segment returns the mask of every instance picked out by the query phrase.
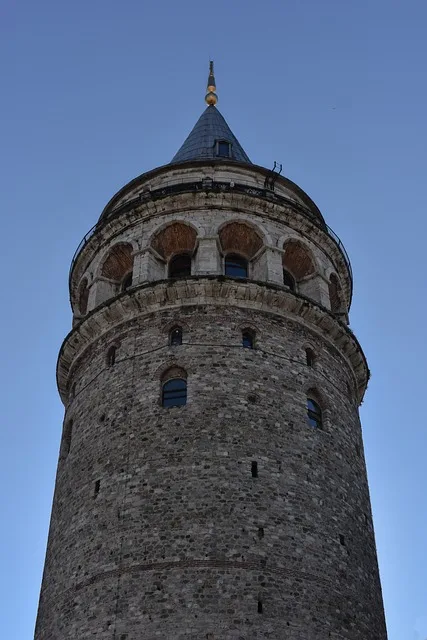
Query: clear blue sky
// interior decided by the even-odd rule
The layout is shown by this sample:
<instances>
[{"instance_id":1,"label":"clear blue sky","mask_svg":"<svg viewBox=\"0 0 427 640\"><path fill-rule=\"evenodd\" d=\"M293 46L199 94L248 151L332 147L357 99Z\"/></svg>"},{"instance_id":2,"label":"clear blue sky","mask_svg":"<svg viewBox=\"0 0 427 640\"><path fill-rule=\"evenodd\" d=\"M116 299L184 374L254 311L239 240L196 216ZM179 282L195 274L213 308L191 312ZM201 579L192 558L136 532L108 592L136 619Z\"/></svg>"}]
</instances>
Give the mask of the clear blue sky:
<instances>
[{"instance_id":1,"label":"clear blue sky","mask_svg":"<svg viewBox=\"0 0 427 640\"><path fill-rule=\"evenodd\" d=\"M57 352L71 324L66 277L73 251L111 196L131 178L170 160L204 108L203 100L209 56L215 58L220 110L254 162L270 167L275 159L283 163L284 173L308 192L343 241L352 259L355 281L351 325L365 349L373 376L361 411L383 589L390 640L425 640L427 636L427 557L425 364L427 359L425 335L426 135L426 39L427 3L423 0L264 0L193 1L79 0L72 2L3 0L0 7L1 169L2 250L0 254L2 281L2 406L0 486L3 522L0 530L2 635L9 640L32 639L48 527L63 412L54 384Z\"/></svg>"}]
</instances>

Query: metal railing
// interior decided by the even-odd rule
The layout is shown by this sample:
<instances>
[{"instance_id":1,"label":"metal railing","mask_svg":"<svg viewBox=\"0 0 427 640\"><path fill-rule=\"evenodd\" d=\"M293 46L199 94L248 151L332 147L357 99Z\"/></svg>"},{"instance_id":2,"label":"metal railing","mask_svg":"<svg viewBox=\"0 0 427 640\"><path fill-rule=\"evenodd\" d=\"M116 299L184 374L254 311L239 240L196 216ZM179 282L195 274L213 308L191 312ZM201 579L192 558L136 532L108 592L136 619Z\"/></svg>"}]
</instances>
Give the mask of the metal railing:
<instances>
[{"instance_id":1,"label":"metal railing","mask_svg":"<svg viewBox=\"0 0 427 640\"><path fill-rule=\"evenodd\" d=\"M350 273L351 289L353 279L351 262L343 244L335 232L325 223L323 219L304 206L292 200L280 195L270 190L232 182L220 182L207 178L194 182L188 182L171 185L154 190L144 190L136 197L124 203L115 209L108 215L104 216L88 231L79 244L73 256L70 268L69 277L70 282L77 256L97 230L101 229L105 223L133 209L141 203L160 199L170 195L198 191L219 193L230 192L245 194L290 206L300 213L309 218L311 222L324 231L331 237L340 249Z\"/></svg>"}]
</instances>

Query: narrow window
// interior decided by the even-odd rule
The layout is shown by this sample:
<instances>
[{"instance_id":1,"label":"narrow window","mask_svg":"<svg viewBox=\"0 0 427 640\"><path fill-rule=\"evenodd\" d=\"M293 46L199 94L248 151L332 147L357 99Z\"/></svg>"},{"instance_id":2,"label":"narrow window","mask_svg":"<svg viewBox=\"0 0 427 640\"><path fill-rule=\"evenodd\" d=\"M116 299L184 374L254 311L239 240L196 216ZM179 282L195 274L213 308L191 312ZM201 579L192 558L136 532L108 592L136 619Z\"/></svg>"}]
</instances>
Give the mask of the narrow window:
<instances>
[{"instance_id":1,"label":"narrow window","mask_svg":"<svg viewBox=\"0 0 427 640\"><path fill-rule=\"evenodd\" d=\"M257 478L258 476L258 468L257 461L252 461L251 464L251 471L252 477Z\"/></svg>"},{"instance_id":2,"label":"narrow window","mask_svg":"<svg viewBox=\"0 0 427 640\"><path fill-rule=\"evenodd\" d=\"M164 383L162 390L162 406L167 407L182 406L186 404L187 400L187 382L183 379L175 378L168 381Z\"/></svg>"},{"instance_id":3,"label":"narrow window","mask_svg":"<svg viewBox=\"0 0 427 640\"><path fill-rule=\"evenodd\" d=\"M62 451L62 455L65 459L70 452L72 439L73 421L69 419L66 423L64 427L63 438Z\"/></svg>"},{"instance_id":4,"label":"narrow window","mask_svg":"<svg viewBox=\"0 0 427 640\"><path fill-rule=\"evenodd\" d=\"M263 527L259 527L258 530L258 536L261 540L264 536L264 529Z\"/></svg>"},{"instance_id":5,"label":"narrow window","mask_svg":"<svg viewBox=\"0 0 427 640\"><path fill-rule=\"evenodd\" d=\"M261 600L259 598L258 603L258 613L261 614L263 613L263 604Z\"/></svg>"},{"instance_id":6,"label":"narrow window","mask_svg":"<svg viewBox=\"0 0 427 640\"><path fill-rule=\"evenodd\" d=\"M225 141L219 141L217 144L217 155L220 157L230 157L230 148L231 146L229 142Z\"/></svg>"},{"instance_id":7,"label":"narrow window","mask_svg":"<svg viewBox=\"0 0 427 640\"><path fill-rule=\"evenodd\" d=\"M242 345L244 348L253 349L254 347L254 337L255 337L253 332L249 330L244 330L242 333Z\"/></svg>"},{"instance_id":8,"label":"narrow window","mask_svg":"<svg viewBox=\"0 0 427 640\"><path fill-rule=\"evenodd\" d=\"M114 366L116 359L117 346L113 345L108 349L107 356L107 365L111 367L112 366Z\"/></svg>"},{"instance_id":9,"label":"narrow window","mask_svg":"<svg viewBox=\"0 0 427 640\"><path fill-rule=\"evenodd\" d=\"M293 277L287 270L283 269L283 284L288 287L293 291L295 291L295 281Z\"/></svg>"},{"instance_id":10,"label":"narrow window","mask_svg":"<svg viewBox=\"0 0 427 640\"><path fill-rule=\"evenodd\" d=\"M172 346L177 346L182 344L182 336L183 332L181 327L175 327L170 331L169 336L169 345Z\"/></svg>"},{"instance_id":11,"label":"narrow window","mask_svg":"<svg viewBox=\"0 0 427 640\"><path fill-rule=\"evenodd\" d=\"M225 275L231 277L248 278L248 261L244 258L236 254L228 254L225 259Z\"/></svg>"},{"instance_id":12,"label":"narrow window","mask_svg":"<svg viewBox=\"0 0 427 640\"><path fill-rule=\"evenodd\" d=\"M307 411L308 421L311 426L317 428L322 428L322 412L319 405L312 399L308 398L307 401Z\"/></svg>"},{"instance_id":13,"label":"narrow window","mask_svg":"<svg viewBox=\"0 0 427 640\"><path fill-rule=\"evenodd\" d=\"M94 497L95 497L99 494L100 488L100 480L96 480L95 482L94 489Z\"/></svg>"},{"instance_id":14,"label":"narrow window","mask_svg":"<svg viewBox=\"0 0 427 640\"><path fill-rule=\"evenodd\" d=\"M185 254L179 254L175 256L170 260L169 265L169 277L174 278L181 278L186 277L191 275L191 255L183 253Z\"/></svg>"},{"instance_id":15,"label":"narrow window","mask_svg":"<svg viewBox=\"0 0 427 640\"><path fill-rule=\"evenodd\" d=\"M343 546L345 546L345 538L343 534L340 534L339 536L340 544Z\"/></svg>"},{"instance_id":16,"label":"narrow window","mask_svg":"<svg viewBox=\"0 0 427 640\"><path fill-rule=\"evenodd\" d=\"M123 291L125 291L132 286L132 271L125 276L125 277L122 282L121 289Z\"/></svg>"},{"instance_id":17,"label":"narrow window","mask_svg":"<svg viewBox=\"0 0 427 640\"><path fill-rule=\"evenodd\" d=\"M307 366L312 367L313 367L315 359L314 353L312 349L308 348L305 350L306 356L306 362Z\"/></svg>"}]
</instances>

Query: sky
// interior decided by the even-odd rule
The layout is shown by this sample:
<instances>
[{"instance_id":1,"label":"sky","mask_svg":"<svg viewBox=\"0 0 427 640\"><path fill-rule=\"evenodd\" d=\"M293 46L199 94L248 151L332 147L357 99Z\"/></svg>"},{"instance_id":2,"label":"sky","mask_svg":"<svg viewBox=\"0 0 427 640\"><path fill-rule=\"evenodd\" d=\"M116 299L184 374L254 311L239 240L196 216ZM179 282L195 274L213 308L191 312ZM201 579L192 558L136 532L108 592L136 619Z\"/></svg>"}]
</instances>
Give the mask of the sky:
<instances>
[{"instance_id":1,"label":"sky","mask_svg":"<svg viewBox=\"0 0 427 640\"><path fill-rule=\"evenodd\" d=\"M3 636L9 640L32 639L45 552L63 412L56 389L55 368L59 346L72 325L67 288L68 269L76 247L114 193L133 177L170 161L203 110L209 57L214 57L220 110L253 162L271 168L275 160L283 164L283 174L306 190L345 245L352 261L355 285L350 324L366 352L372 375L361 413L389 640L427 640L427 547L425 365L426 360L425 199L427 86L425 74L427 6L426 0L218 0L208 3L194 1L78 0L0 1L0 155L2 312L0 316L4 367L0 370L2 394L0 500L3 523L0 529L0 613Z\"/></svg>"}]
</instances>

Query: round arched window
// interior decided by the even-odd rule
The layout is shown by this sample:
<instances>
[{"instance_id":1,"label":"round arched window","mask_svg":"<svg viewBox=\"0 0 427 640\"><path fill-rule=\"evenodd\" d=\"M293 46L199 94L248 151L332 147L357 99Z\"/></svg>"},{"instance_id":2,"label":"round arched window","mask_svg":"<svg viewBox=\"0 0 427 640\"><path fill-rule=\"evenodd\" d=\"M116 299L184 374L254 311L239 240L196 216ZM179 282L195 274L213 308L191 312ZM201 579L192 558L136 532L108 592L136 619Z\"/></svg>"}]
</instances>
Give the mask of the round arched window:
<instances>
[{"instance_id":1,"label":"round arched window","mask_svg":"<svg viewBox=\"0 0 427 640\"><path fill-rule=\"evenodd\" d=\"M307 413L308 421L311 426L315 428L322 428L322 412L320 407L317 402L310 398L307 398Z\"/></svg>"},{"instance_id":2,"label":"round arched window","mask_svg":"<svg viewBox=\"0 0 427 640\"><path fill-rule=\"evenodd\" d=\"M236 254L228 254L225 259L225 275L231 277L248 278L248 261L244 258Z\"/></svg>"},{"instance_id":3,"label":"round arched window","mask_svg":"<svg viewBox=\"0 0 427 640\"><path fill-rule=\"evenodd\" d=\"M163 384L162 391L162 406L167 407L182 406L186 404L187 400L187 380L179 378L175 378L169 380Z\"/></svg>"},{"instance_id":4,"label":"round arched window","mask_svg":"<svg viewBox=\"0 0 427 640\"><path fill-rule=\"evenodd\" d=\"M173 328L172 328L169 334L169 342L170 346L177 346L182 344L182 339L183 335L182 328L180 327L175 327Z\"/></svg>"},{"instance_id":5,"label":"round arched window","mask_svg":"<svg viewBox=\"0 0 427 640\"><path fill-rule=\"evenodd\" d=\"M253 331L247 329L242 331L242 345L244 348L253 349L254 347L255 335Z\"/></svg>"}]
</instances>

